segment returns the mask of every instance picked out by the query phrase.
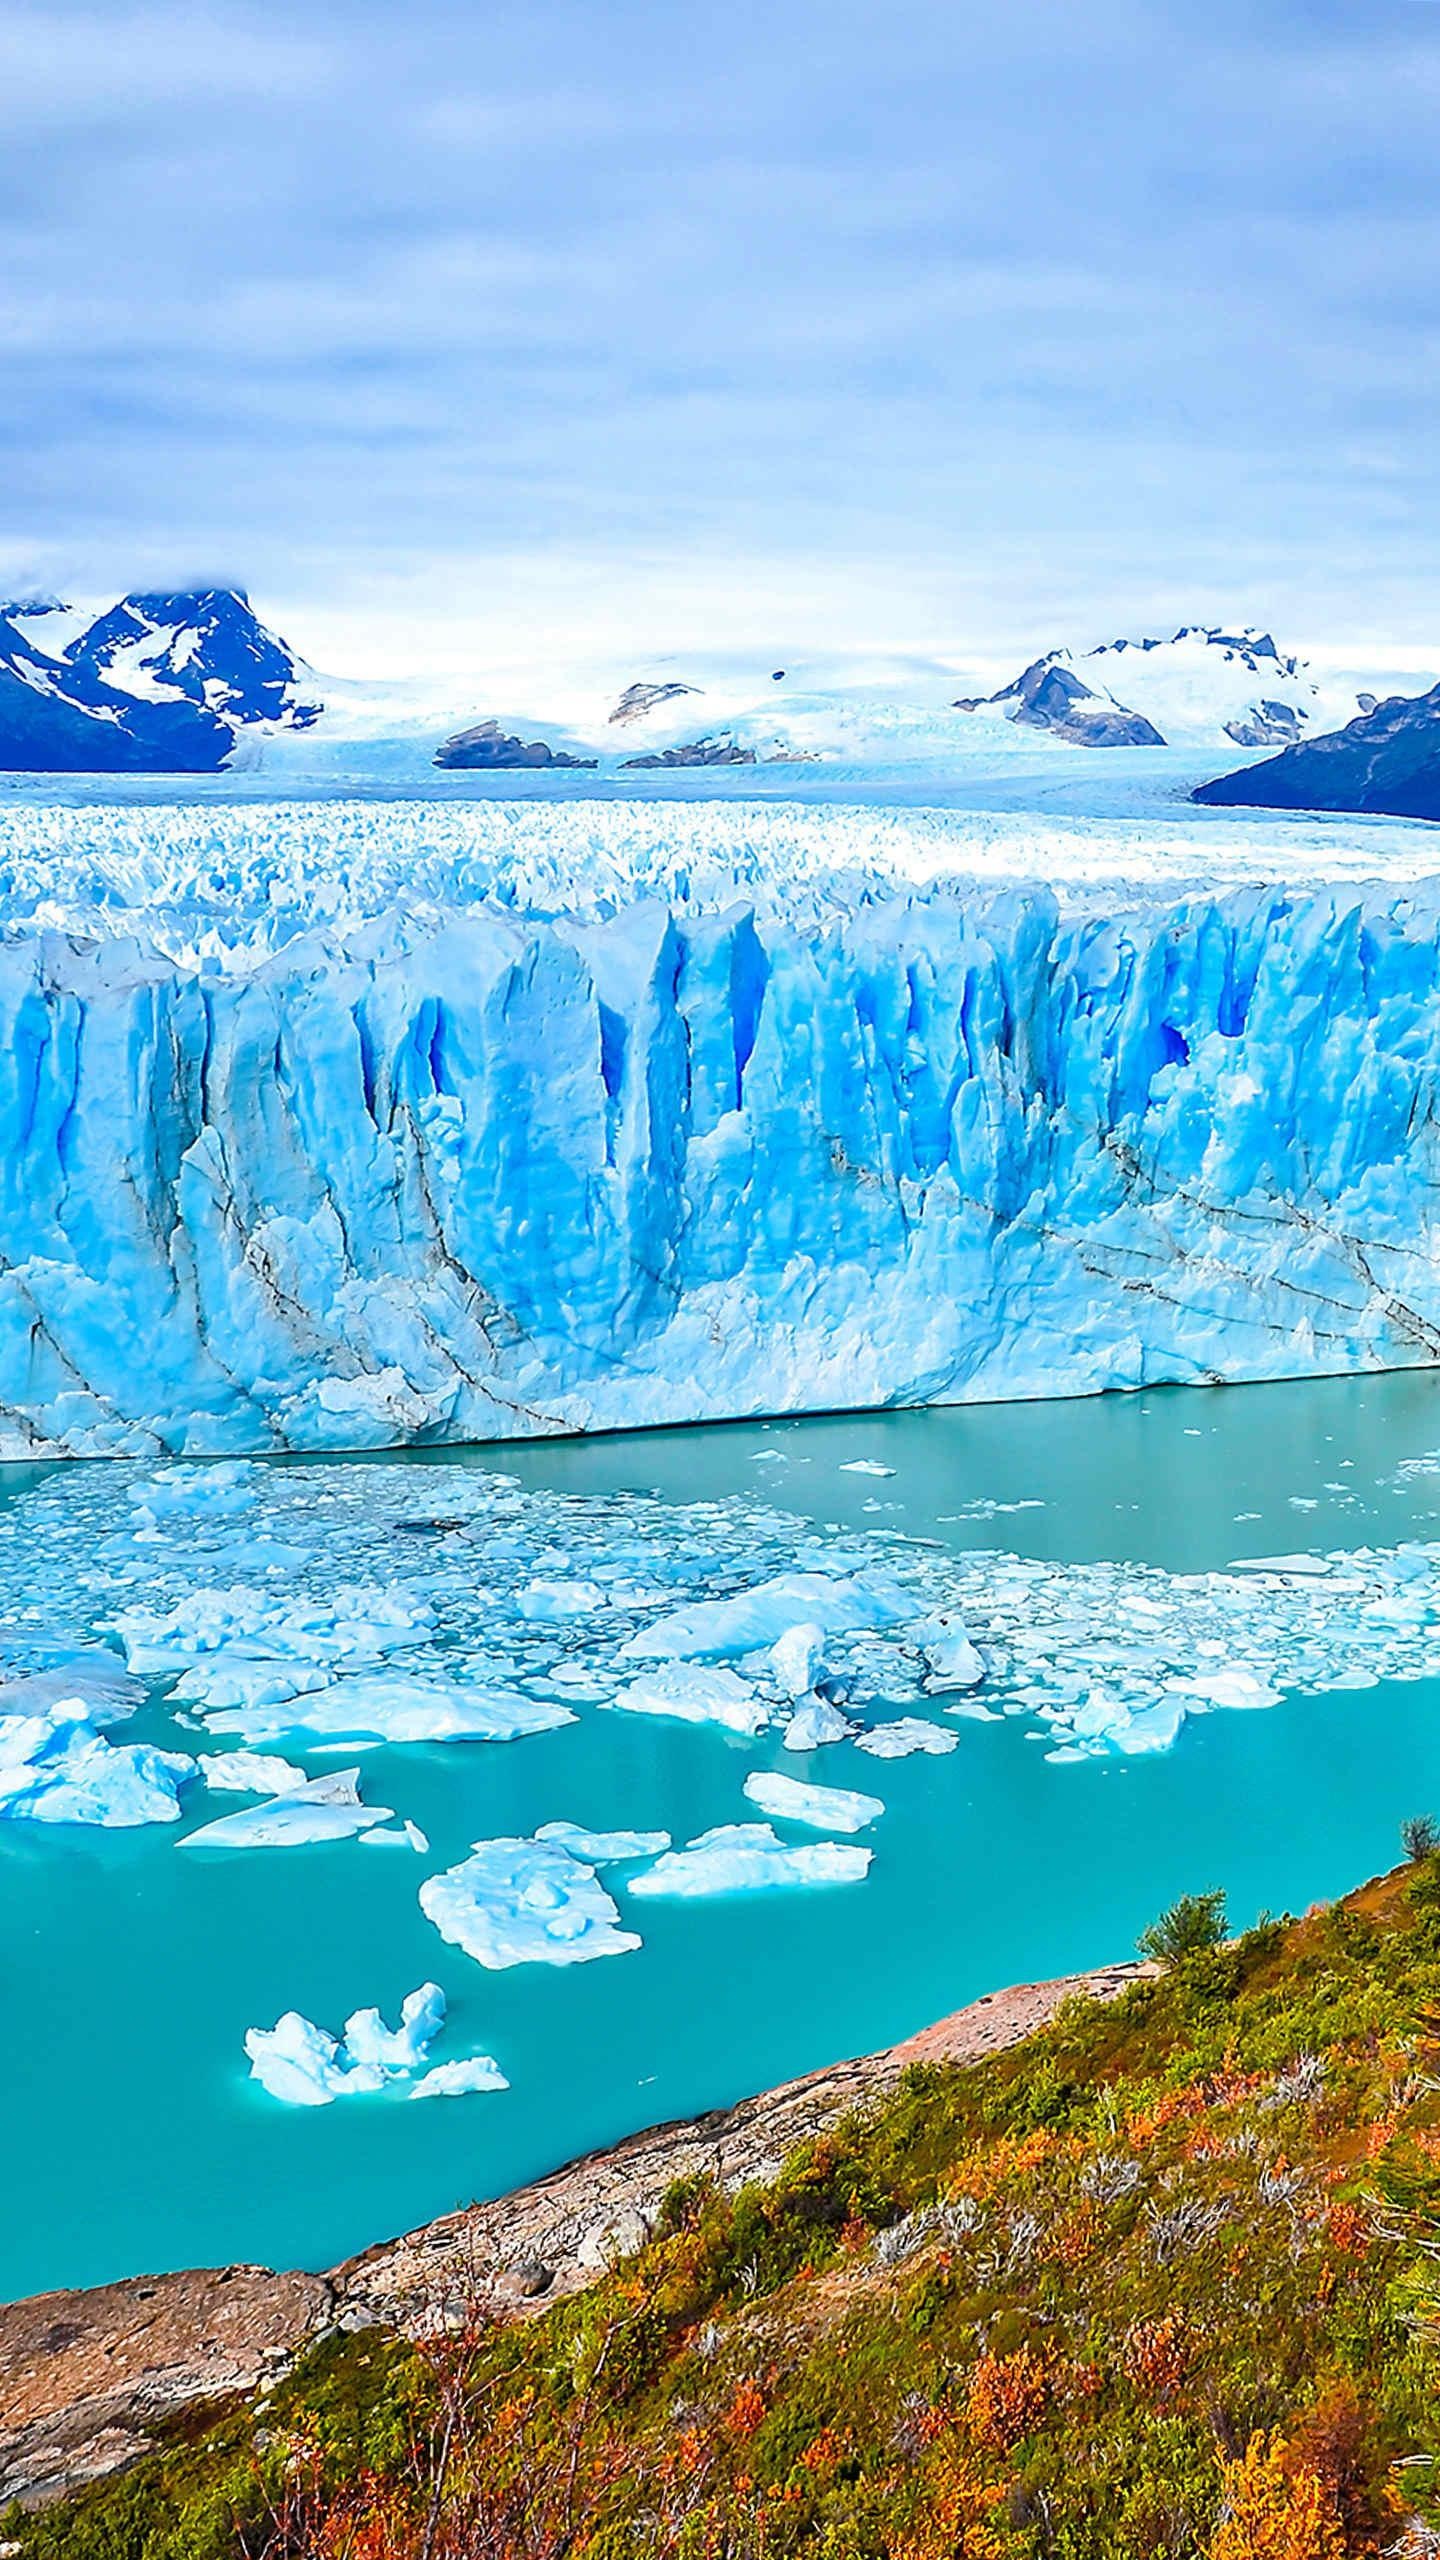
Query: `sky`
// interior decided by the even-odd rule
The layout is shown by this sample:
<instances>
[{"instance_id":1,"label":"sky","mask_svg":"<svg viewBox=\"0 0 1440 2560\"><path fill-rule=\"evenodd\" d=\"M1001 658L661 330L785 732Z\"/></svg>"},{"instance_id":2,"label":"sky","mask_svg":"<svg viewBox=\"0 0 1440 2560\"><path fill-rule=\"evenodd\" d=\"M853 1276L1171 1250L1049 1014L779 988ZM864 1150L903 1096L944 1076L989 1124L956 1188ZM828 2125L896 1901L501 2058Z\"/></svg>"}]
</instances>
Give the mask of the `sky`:
<instances>
[{"instance_id":1,"label":"sky","mask_svg":"<svg viewBox=\"0 0 1440 2560\"><path fill-rule=\"evenodd\" d=\"M303 12L217 0L0 0L0 588L97 596L154 584L239 583L315 664L346 673L453 672L473 658L833 650L1009 664L1016 651L1214 619L1265 623L1286 646L1399 665L1440 660L1440 0L516 0L311 0Z\"/></svg>"}]
</instances>

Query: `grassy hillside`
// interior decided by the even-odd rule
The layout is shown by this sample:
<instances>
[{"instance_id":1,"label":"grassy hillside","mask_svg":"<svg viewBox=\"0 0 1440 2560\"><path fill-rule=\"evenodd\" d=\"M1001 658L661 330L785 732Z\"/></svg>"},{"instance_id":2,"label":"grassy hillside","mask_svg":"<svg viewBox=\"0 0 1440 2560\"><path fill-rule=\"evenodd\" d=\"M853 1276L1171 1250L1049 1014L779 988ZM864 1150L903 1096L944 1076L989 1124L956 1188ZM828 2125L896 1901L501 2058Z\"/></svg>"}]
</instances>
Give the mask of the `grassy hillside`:
<instances>
[{"instance_id":1,"label":"grassy hillside","mask_svg":"<svg viewBox=\"0 0 1440 2560\"><path fill-rule=\"evenodd\" d=\"M725 2196L698 2182L671 2191L658 2237L589 2292L524 2323L463 2322L420 2353L374 2334L330 2340L274 2395L68 2508L6 2528L33 2560L203 2560L239 2553L311 2560L781 2560L792 2552L824 2560L1098 2560L1331 2560L1366 2552L1439 2553L1440 2371L1440 1943L1440 1859L1433 1851L1339 1904L1213 1947L1202 1910L1170 1942L1172 1962L1110 2007L1075 2002L1040 2036L979 2066L915 2068L888 2101L791 2158L773 2185Z\"/></svg>"}]
</instances>

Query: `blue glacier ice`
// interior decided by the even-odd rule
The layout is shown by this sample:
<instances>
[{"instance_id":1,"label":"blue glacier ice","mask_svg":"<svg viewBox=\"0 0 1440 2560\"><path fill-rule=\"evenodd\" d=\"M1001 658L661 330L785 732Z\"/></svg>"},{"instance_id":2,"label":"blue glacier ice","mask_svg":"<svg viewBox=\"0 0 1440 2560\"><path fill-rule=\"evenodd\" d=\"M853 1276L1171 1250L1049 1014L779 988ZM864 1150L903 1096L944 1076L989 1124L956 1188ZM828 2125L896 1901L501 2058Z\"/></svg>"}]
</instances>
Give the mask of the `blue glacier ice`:
<instances>
[{"instance_id":1,"label":"blue glacier ice","mask_svg":"<svg viewBox=\"0 0 1440 2560\"><path fill-rule=\"evenodd\" d=\"M1431 1361L1440 1347L1434 1082L1440 1059L1440 906L1405 835L1091 826L1049 839L1041 822L777 807L631 809L574 803L532 813L519 806L9 809L0 877L0 1455L321 1450L829 1407L1030 1396ZM583 1605L561 1577L538 1575L536 1610Z\"/></svg>"}]
</instances>

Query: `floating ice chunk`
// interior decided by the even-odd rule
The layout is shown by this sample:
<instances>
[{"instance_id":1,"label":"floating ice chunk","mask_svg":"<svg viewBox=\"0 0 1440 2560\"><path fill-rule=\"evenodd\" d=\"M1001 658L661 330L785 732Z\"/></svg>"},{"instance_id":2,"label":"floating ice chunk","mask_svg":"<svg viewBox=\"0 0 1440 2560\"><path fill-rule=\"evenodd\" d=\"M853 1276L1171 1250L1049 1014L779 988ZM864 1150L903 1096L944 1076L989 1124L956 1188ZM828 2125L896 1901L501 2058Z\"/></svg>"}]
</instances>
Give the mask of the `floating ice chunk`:
<instances>
[{"instance_id":1,"label":"floating ice chunk","mask_svg":"<svg viewBox=\"0 0 1440 2560\"><path fill-rule=\"evenodd\" d=\"M1290 1576L1321 1577L1329 1575L1333 1568L1333 1558L1307 1553L1233 1559L1227 1570L1247 1574L1274 1573Z\"/></svg>"},{"instance_id":2,"label":"floating ice chunk","mask_svg":"<svg viewBox=\"0 0 1440 2560\"><path fill-rule=\"evenodd\" d=\"M386 2086L386 2074L374 2064L352 2065L343 2057L337 2040L295 2011L284 2013L273 2029L250 2028L243 2041L251 2063L251 2075L271 2096L289 2105L321 2106L341 2096L376 2094Z\"/></svg>"},{"instance_id":3,"label":"floating ice chunk","mask_svg":"<svg viewBox=\"0 0 1440 2560\"><path fill-rule=\"evenodd\" d=\"M676 1661L637 1676L615 1694L613 1706L624 1711L670 1717L693 1723L717 1723L730 1730L754 1737L770 1722L770 1710L749 1684L729 1669Z\"/></svg>"},{"instance_id":4,"label":"floating ice chunk","mask_svg":"<svg viewBox=\"0 0 1440 2560\"><path fill-rule=\"evenodd\" d=\"M1194 1698L1216 1707L1232 1709L1260 1709L1280 1703L1282 1693L1268 1682L1241 1667L1232 1667L1213 1672L1203 1672L1191 1678L1174 1680L1166 1685L1171 1692Z\"/></svg>"},{"instance_id":5,"label":"floating ice chunk","mask_svg":"<svg viewBox=\"0 0 1440 2560\"><path fill-rule=\"evenodd\" d=\"M562 1820L540 1825L535 1834L536 1841L552 1843L583 1863L596 1866L655 1856L671 1847L671 1836L668 1832L596 1831Z\"/></svg>"},{"instance_id":6,"label":"floating ice chunk","mask_svg":"<svg viewBox=\"0 0 1440 2560\"><path fill-rule=\"evenodd\" d=\"M853 1724L833 1702L813 1695L800 1703L786 1720L782 1746L792 1752L808 1751L844 1740L854 1732Z\"/></svg>"},{"instance_id":7,"label":"floating ice chunk","mask_svg":"<svg viewBox=\"0 0 1440 2560\"><path fill-rule=\"evenodd\" d=\"M534 1579L516 1594L515 1605L522 1618L539 1623L560 1622L587 1615L610 1605L610 1592L594 1580L556 1580Z\"/></svg>"},{"instance_id":8,"label":"floating ice chunk","mask_svg":"<svg viewBox=\"0 0 1440 2560\"><path fill-rule=\"evenodd\" d=\"M281 1757L240 1750L232 1752L202 1755L197 1762L199 1772L208 1790L272 1797L288 1794L306 1785L306 1771Z\"/></svg>"},{"instance_id":9,"label":"floating ice chunk","mask_svg":"<svg viewBox=\"0 0 1440 2560\"><path fill-rule=\"evenodd\" d=\"M839 1472L882 1478L894 1477L895 1470L891 1467L875 1460L861 1458L842 1463Z\"/></svg>"},{"instance_id":10,"label":"floating ice chunk","mask_svg":"<svg viewBox=\"0 0 1440 2560\"><path fill-rule=\"evenodd\" d=\"M881 1816L885 1809L883 1801L858 1791L806 1785L780 1774L755 1772L746 1778L743 1793L767 1815L819 1829L831 1828L847 1833L857 1832Z\"/></svg>"},{"instance_id":11,"label":"floating ice chunk","mask_svg":"<svg viewBox=\"0 0 1440 2560\"><path fill-rule=\"evenodd\" d=\"M97 1729L106 1729L129 1719L145 1699L145 1684L127 1671L114 1655L103 1648L73 1648L59 1666L0 1679L0 1717L46 1715L62 1705Z\"/></svg>"},{"instance_id":12,"label":"floating ice chunk","mask_svg":"<svg viewBox=\"0 0 1440 2560\"><path fill-rule=\"evenodd\" d=\"M911 1631L921 1645L927 1667L922 1687L930 1695L973 1689L985 1679L987 1666L958 1613L941 1610L935 1612Z\"/></svg>"},{"instance_id":13,"label":"floating ice chunk","mask_svg":"<svg viewBox=\"0 0 1440 2560\"><path fill-rule=\"evenodd\" d=\"M408 2093L412 2099L451 2097L472 2093L501 2091L509 2088L510 2083L491 2056L478 2055L437 2065L427 2072Z\"/></svg>"},{"instance_id":14,"label":"floating ice chunk","mask_svg":"<svg viewBox=\"0 0 1440 2560\"><path fill-rule=\"evenodd\" d=\"M469 1858L456 1867L426 1879L418 1890L421 1907L442 1936L488 1969L502 1969L525 1962L572 1964L630 1951L642 1944L638 1936L620 1928L618 1908L596 1878L593 1869L550 1841L504 1838L477 1842Z\"/></svg>"},{"instance_id":15,"label":"floating ice chunk","mask_svg":"<svg viewBox=\"0 0 1440 2560\"><path fill-rule=\"evenodd\" d=\"M1185 1717L1185 1710L1179 1702L1171 1701L1131 1712L1124 1725L1117 1724L1108 1737L1115 1749L1127 1755L1167 1750L1173 1746Z\"/></svg>"},{"instance_id":16,"label":"floating ice chunk","mask_svg":"<svg viewBox=\"0 0 1440 2560\"><path fill-rule=\"evenodd\" d=\"M387 2073L408 2073L420 2067L428 2057L429 2048L443 2027L447 2010L446 1996L440 1986L429 1981L407 1995L402 2003L400 2027L388 2029L378 2008L373 2007L355 2012L346 2021L342 2049L351 2064L372 2065Z\"/></svg>"},{"instance_id":17,"label":"floating ice chunk","mask_svg":"<svg viewBox=\"0 0 1440 2560\"><path fill-rule=\"evenodd\" d=\"M364 1832L360 1837L360 1846L381 1846L408 1847L422 1855L430 1848L428 1838L418 1825L407 1819L400 1827L380 1826Z\"/></svg>"},{"instance_id":18,"label":"floating ice chunk","mask_svg":"<svg viewBox=\"0 0 1440 2560\"><path fill-rule=\"evenodd\" d=\"M185 1836L180 1847L203 1846L234 1850L306 1845L351 1838L393 1819L392 1808L366 1806L360 1802L357 1783L358 1771L350 1770L307 1780L291 1792L255 1807L222 1817Z\"/></svg>"},{"instance_id":19,"label":"floating ice chunk","mask_svg":"<svg viewBox=\"0 0 1440 2560\"><path fill-rule=\"evenodd\" d=\"M274 1703L212 1709L206 1718L213 1731L242 1734L254 1742L275 1739L293 1733L400 1743L432 1741L508 1741L557 1729L578 1720L567 1705L476 1684L433 1678L411 1678L394 1674L345 1678Z\"/></svg>"},{"instance_id":20,"label":"floating ice chunk","mask_svg":"<svg viewBox=\"0 0 1440 2560\"><path fill-rule=\"evenodd\" d=\"M340 1586L326 1602L301 1600L237 1584L229 1588L199 1588L168 1609L134 1608L118 1613L113 1621L132 1671L155 1674L182 1671L199 1658L242 1644L257 1657L326 1664L373 1659L428 1632L434 1625L434 1608L423 1595L395 1586Z\"/></svg>"},{"instance_id":21,"label":"floating ice chunk","mask_svg":"<svg viewBox=\"0 0 1440 2560\"><path fill-rule=\"evenodd\" d=\"M629 1892L640 1897L697 1897L739 1892L862 1881L871 1863L871 1850L828 1842L784 1845L768 1823L723 1825L698 1837L681 1850L670 1852L630 1881Z\"/></svg>"},{"instance_id":22,"label":"floating ice chunk","mask_svg":"<svg viewBox=\"0 0 1440 2560\"><path fill-rule=\"evenodd\" d=\"M812 1689L823 1658L825 1638L823 1629L811 1623L802 1623L787 1629L770 1650L768 1659L770 1675L776 1688L786 1697L803 1699Z\"/></svg>"},{"instance_id":23,"label":"floating ice chunk","mask_svg":"<svg viewBox=\"0 0 1440 2560\"><path fill-rule=\"evenodd\" d=\"M874 1725L856 1737L856 1747L870 1755L883 1759L896 1759L917 1754L940 1756L953 1751L958 1745L958 1735L924 1719L903 1717Z\"/></svg>"},{"instance_id":24,"label":"floating ice chunk","mask_svg":"<svg viewBox=\"0 0 1440 2560\"><path fill-rule=\"evenodd\" d=\"M244 1461L183 1464L167 1470L138 1485L131 1500L133 1509L152 1524L164 1521L232 1518L251 1510L257 1501L256 1467Z\"/></svg>"},{"instance_id":25,"label":"floating ice chunk","mask_svg":"<svg viewBox=\"0 0 1440 2560\"><path fill-rule=\"evenodd\" d=\"M126 1829L180 1818L179 1792L197 1773L191 1757L141 1744L112 1744L94 1730L81 1699L59 1700L42 1714L0 1717L0 1819Z\"/></svg>"},{"instance_id":26,"label":"floating ice chunk","mask_svg":"<svg viewBox=\"0 0 1440 2560\"><path fill-rule=\"evenodd\" d=\"M813 1625L826 1634L889 1626L914 1614L914 1604L904 1593L882 1580L807 1571L783 1574L733 1597L698 1602L672 1611L626 1640L621 1656L645 1660L698 1658L740 1654L772 1646L792 1628Z\"/></svg>"}]
</instances>

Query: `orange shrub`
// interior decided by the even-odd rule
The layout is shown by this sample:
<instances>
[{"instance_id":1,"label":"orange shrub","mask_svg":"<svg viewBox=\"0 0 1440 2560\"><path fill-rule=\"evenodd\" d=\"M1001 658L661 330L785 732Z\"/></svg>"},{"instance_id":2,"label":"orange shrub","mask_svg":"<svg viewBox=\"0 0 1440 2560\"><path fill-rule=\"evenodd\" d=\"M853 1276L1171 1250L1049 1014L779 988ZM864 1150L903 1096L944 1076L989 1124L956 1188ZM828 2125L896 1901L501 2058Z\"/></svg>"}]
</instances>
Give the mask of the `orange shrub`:
<instances>
[{"instance_id":1,"label":"orange shrub","mask_svg":"<svg viewBox=\"0 0 1440 2560\"><path fill-rule=\"evenodd\" d=\"M726 2416L726 2423L732 2433L743 2440L753 2436L766 2416L766 2403L764 2395L757 2383L747 2379L739 2385Z\"/></svg>"},{"instance_id":2,"label":"orange shrub","mask_svg":"<svg viewBox=\"0 0 1440 2560\"><path fill-rule=\"evenodd\" d=\"M1306 2463L1293 2458L1279 2434L1254 2433L1243 2457L1222 2465L1223 2510L1209 2547L1209 2560L1345 2560L1345 2540L1329 2485Z\"/></svg>"},{"instance_id":3,"label":"orange shrub","mask_svg":"<svg viewBox=\"0 0 1440 2560\"><path fill-rule=\"evenodd\" d=\"M1051 2357L1025 2345L1008 2356L982 2355L971 2376L966 2408L967 2423L978 2442L992 2450L1009 2451L1042 2423L1054 2395L1055 2375Z\"/></svg>"}]
</instances>

